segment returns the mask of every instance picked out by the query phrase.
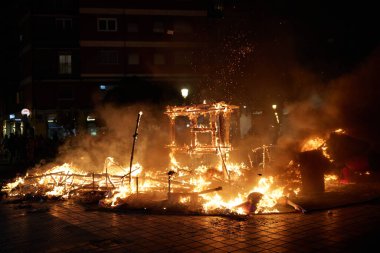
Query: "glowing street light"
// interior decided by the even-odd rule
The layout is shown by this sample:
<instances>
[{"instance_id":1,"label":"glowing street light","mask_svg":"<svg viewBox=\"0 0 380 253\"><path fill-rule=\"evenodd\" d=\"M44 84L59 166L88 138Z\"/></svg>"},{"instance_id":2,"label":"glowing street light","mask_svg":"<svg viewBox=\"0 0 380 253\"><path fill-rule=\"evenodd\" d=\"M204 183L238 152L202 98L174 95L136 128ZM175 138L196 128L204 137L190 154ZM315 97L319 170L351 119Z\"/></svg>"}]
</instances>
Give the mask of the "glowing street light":
<instances>
[{"instance_id":1,"label":"glowing street light","mask_svg":"<svg viewBox=\"0 0 380 253\"><path fill-rule=\"evenodd\" d=\"M181 94L184 99L186 99L189 93L189 89L185 88L182 88L181 90Z\"/></svg>"},{"instance_id":2,"label":"glowing street light","mask_svg":"<svg viewBox=\"0 0 380 253\"><path fill-rule=\"evenodd\" d=\"M275 104L273 104L272 107L275 111L277 107L277 105Z\"/></svg>"}]
</instances>

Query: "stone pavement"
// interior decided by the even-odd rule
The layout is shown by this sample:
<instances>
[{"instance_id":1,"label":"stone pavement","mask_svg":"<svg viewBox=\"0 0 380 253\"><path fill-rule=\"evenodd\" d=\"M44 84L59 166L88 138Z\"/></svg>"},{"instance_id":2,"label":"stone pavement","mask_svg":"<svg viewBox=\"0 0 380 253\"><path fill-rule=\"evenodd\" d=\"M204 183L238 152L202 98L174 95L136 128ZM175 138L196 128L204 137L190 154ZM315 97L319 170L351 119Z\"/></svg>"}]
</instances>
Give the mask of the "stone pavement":
<instances>
[{"instance_id":1,"label":"stone pavement","mask_svg":"<svg viewBox=\"0 0 380 253\"><path fill-rule=\"evenodd\" d=\"M245 219L240 219L229 217L206 216L164 215L104 211L93 209L88 209L84 206L71 201L62 201L50 203L34 203L14 204L0 203L0 252L361 252L376 252L380 227L380 202L378 198L370 201L354 204L341 208L312 211L305 214L294 212L288 213L255 215Z\"/></svg>"}]
</instances>

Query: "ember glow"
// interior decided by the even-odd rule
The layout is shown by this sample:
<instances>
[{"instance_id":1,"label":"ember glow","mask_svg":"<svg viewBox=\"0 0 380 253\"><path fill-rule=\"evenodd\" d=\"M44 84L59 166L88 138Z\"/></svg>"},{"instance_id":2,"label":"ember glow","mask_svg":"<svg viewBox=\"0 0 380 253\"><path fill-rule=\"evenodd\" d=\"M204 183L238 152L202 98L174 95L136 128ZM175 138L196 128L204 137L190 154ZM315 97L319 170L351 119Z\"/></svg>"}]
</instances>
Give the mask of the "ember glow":
<instances>
[{"instance_id":1,"label":"ember glow","mask_svg":"<svg viewBox=\"0 0 380 253\"><path fill-rule=\"evenodd\" d=\"M318 149L322 147L324 145L325 141L325 140L319 137L314 137L309 139L302 145L301 152L309 151Z\"/></svg>"},{"instance_id":2,"label":"ember glow","mask_svg":"<svg viewBox=\"0 0 380 253\"><path fill-rule=\"evenodd\" d=\"M325 138L317 137L311 137L304 142L301 148L301 152L309 151L314 150L321 149L324 156L330 160L330 162L333 162L333 160L330 155L326 144L326 140ZM347 132L343 129L340 128L333 131L332 132L336 134L344 134Z\"/></svg>"},{"instance_id":3,"label":"ember glow","mask_svg":"<svg viewBox=\"0 0 380 253\"><path fill-rule=\"evenodd\" d=\"M273 209L277 203L278 199L284 196L283 193L283 187L273 187L274 180L273 176L268 178L261 178L258 185L252 190L249 192L258 192L263 194L263 197L258 204L258 207L256 213L278 212L278 210L277 209Z\"/></svg>"}]
</instances>

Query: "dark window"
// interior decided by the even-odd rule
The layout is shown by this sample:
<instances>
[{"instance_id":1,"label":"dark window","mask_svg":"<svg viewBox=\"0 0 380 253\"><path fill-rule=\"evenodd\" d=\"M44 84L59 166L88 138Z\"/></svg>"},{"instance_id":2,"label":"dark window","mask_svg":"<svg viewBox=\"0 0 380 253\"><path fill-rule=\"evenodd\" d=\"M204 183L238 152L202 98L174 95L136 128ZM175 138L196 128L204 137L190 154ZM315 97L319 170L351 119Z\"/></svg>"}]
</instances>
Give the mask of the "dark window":
<instances>
[{"instance_id":1,"label":"dark window","mask_svg":"<svg viewBox=\"0 0 380 253\"><path fill-rule=\"evenodd\" d=\"M100 64L118 64L119 62L119 55L118 51L110 50L102 50L98 52L98 60Z\"/></svg>"},{"instance_id":2,"label":"dark window","mask_svg":"<svg viewBox=\"0 0 380 253\"><path fill-rule=\"evenodd\" d=\"M58 31L70 31L72 28L72 19L70 18L57 18L56 21L56 27Z\"/></svg>"},{"instance_id":3,"label":"dark window","mask_svg":"<svg viewBox=\"0 0 380 253\"><path fill-rule=\"evenodd\" d=\"M154 22L153 27L153 32L156 33L164 33L164 26L163 22Z\"/></svg>"},{"instance_id":4,"label":"dark window","mask_svg":"<svg viewBox=\"0 0 380 253\"><path fill-rule=\"evenodd\" d=\"M190 65L191 63L191 53L189 52L175 52L174 55L174 63L177 65Z\"/></svg>"},{"instance_id":5,"label":"dark window","mask_svg":"<svg viewBox=\"0 0 380 253\"><path fill-rule=\"evenodd\" d=\"M138 65L140 62L140 58L139 54L136 53L132 53L128 55L128 64L131 65Z\"/></svg>"},{"instance_id":6,"label":"dark window","mask_svg":"<svg viewBox=\"0 0 380 253\"><path fill-rule=\"evenodd\" d=\"M74 1L72 0L54 0L50 2L53 2L53 5L56 10L70 10L74 8Z\"/></svg>"},{"instance_id":7,"label":"dark window","mask_svg":"<svg viewBox=\"0 0 380 253\"><path fill-rule=\"evenodd\" d=\"M135 23L128 23L127 26L127 32L131 33L135 33L138 32L139 29L137 24Z\"/></svg>"},{"instance_id":8,"label":"dark window","mask_svg":"<svg viewBox=\"0 0 380 253\"><path fill-rule=\"evenodd\" d=\"M73 99L73 92L72 87L68 86L61 86L60 88L59 86L58 93L58 99L61 100L69 100Z\"/></svg>"},{"instance_id":9,"label":"dark window","mask_svg":"<svg viewBox=\"0 0 380 253\"><path fill-rule=\"evenodd\" d=\"M117 31L117 19L115 18L98 18L97 21L97 25L98 31Z\"/></svg>"},{"instance_id":10,"label":"dark window","mask_svg":"<svg viewBox=\"0 0 380 253\"><path fill-rule=\"evenodd\" d=\"M179 34L186 33L192 33L193 31L192 26L190 24L183 22L179 22L174 24L174 32L177 33L181 33Z\"/></svg>"},{"instance_id":11,"label":"dark window","mask_svg":"<svg viewBox=\"0 0 380 253\"><path fill-rule=\"evenodd\" d=\"M154 53L154 64L157 65L164 65L166 62L165 55L164 55L160 53L156 53L155 55Z\"/></svg>"}]
</instances>

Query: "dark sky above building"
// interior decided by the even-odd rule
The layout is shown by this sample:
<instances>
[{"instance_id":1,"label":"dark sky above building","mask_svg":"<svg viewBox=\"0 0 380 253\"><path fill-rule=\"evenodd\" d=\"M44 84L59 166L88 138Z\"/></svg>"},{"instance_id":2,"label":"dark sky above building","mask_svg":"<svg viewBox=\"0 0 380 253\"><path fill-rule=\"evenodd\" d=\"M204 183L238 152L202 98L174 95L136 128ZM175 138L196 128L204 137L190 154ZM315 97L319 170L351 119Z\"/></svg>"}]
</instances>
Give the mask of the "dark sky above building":
<instances>
[{"instance_id":1,"label":"dark sky above building","mask_svg":"<svg viewBox=\"0 0 380 253\"><path fill-rule=\"evenodd\" d=\"M302 0L288 1L271 0L267 1L231 0L226 3L230 3L232 7L251 9L251 18L252 22L256 22L258 27L254 27L261 32L263 36L271 34L274 40L279 33L284 32L284 26L290 28L288 31L295 41L296 54L299 61L316 71L324 72L327 78L330 78L348 71L380 45L380 30L378 29L380 24L379 12L374 1L334 1L320 0L300 1ZM261 27L270 28L266 30ZM271 23L270 27L267 23Z\"/></svg>"},{"instance_id":2,"label":"dark sky above building","mask_svg":"<svg viewBox=\"0 0 380 253\"><path fill-rule=\"evenodd\" d=\"M253 28L258 29L257 25L268 26L267 22L278 22L277 27L278 31L272 31L277 28L273 24L267 32L274 34L281 31L284 24L288 24L292 30L296 45L297 56L300 61L316 71L323 72L329 78L348 71L380 45L379 12L374 1L336 1L318 0L303 1L299 0L291 1L270 0L266 1L260 0L225 0L226 7L251 9L251 12L244 12L251 15L251 20L257 24ZM13 4L5 2L1 12L2 47L1 54L1 65L8 66L7 59L17 43L17 26L14 19L15 11L10 9ZM5 71L4 74L13 72Z\"/></svg>"},{"instance_id":3,"label":"dark sky above building","mask_svg":"<svg viewBox=\"0 0 380 253\"><path fill-rule=\"evenodd\" d=\"M301 58L304 62L315 62L309 64L313 67L322 71L330 72L331 75L338 74L348 71L369 54L379 45L380 37L378 12L374 5L374 1L355 2L357 1L296 1L289 7L289 13L290 21L294 23L297 39L297 45L302 55Z\"/></svg>"},{"instance_id":4,"label":"dark sky above building","mask_svg":"<svg viewBox=\"0 0 380 253\"><path fill-rule=\"evenodd\" d=\"M224 0L227 20L230 11L236 11L240 16L231 23L246 23L240 29L240 33L253 34L252 39L254 47L252 60L257 62L245 70L253 74L246 79L255 80L254 75L260 76L255 83L267 81L268 76L285 76L276 82L280 85L284 84L288 78L289 66L295 63L317 75L320 80L328 81L351 72L376 50L380 46L379 12L374 1L362 1L358 2L317 0L303 1L299 0L291 1L269 0ZM1 29L3 31L1 43L1 74L4 79L11 80L17 80L17 53L18 35L15 17L16 10L11 9L12 3L4 2L5 8L2 8ZM241 65L236 66L235 72L245 71ZM233 27L234 24L220 23ZM231 76L237 82L241 81ZM228 44L235 43L238 39ZM9 85L15 85L11 81Z\"/></svg>"}]
</instances>

